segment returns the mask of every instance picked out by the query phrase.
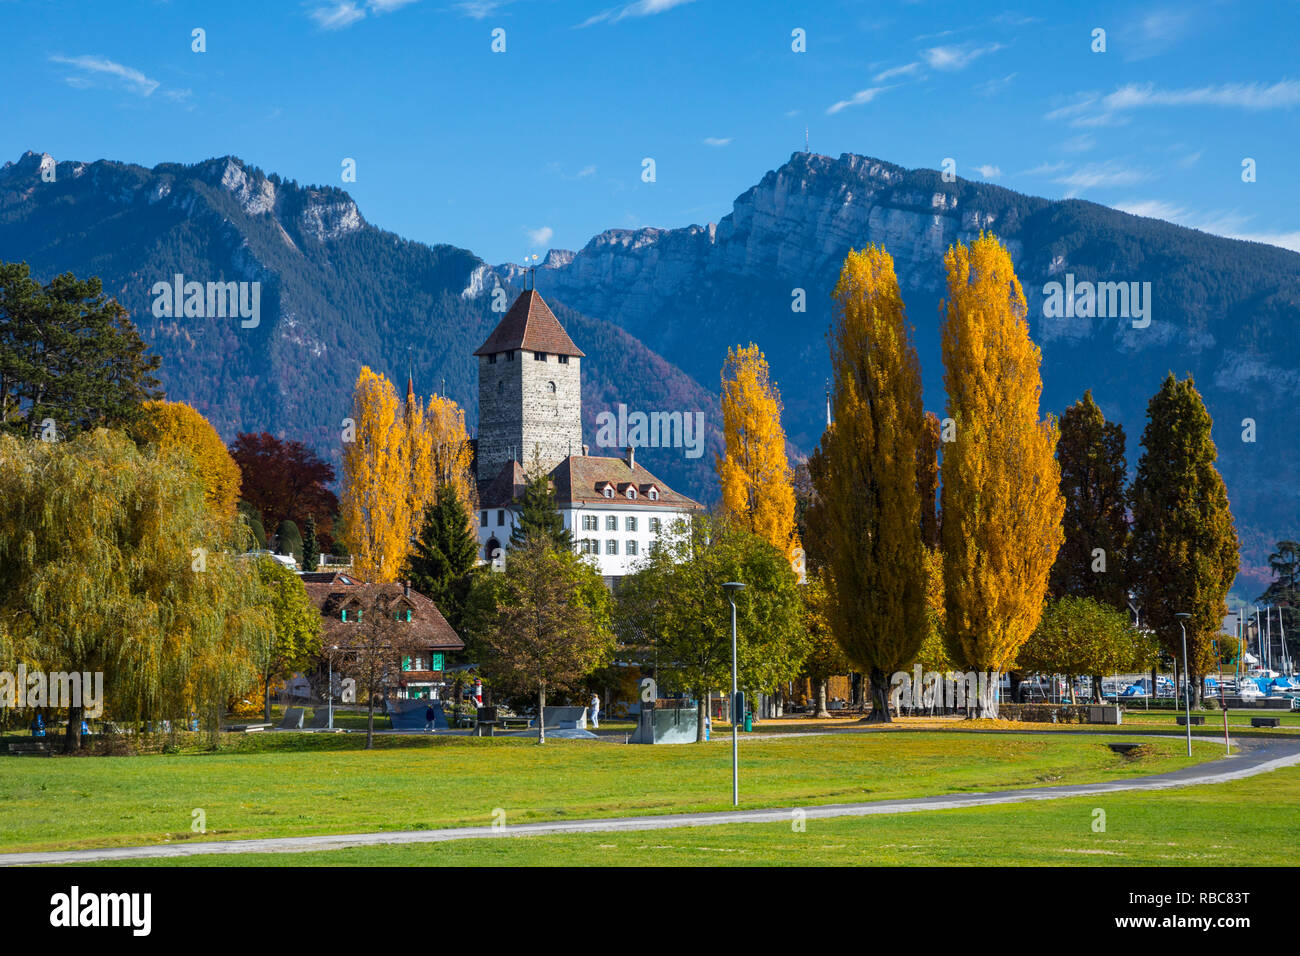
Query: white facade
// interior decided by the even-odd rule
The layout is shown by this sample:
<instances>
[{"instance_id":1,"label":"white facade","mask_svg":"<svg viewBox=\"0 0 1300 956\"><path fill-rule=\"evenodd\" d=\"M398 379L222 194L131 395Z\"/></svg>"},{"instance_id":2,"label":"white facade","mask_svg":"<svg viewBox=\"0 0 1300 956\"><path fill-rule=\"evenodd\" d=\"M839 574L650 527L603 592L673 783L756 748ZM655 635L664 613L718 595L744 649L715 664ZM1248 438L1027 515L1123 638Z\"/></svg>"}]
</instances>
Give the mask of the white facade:
<instances>
[{"instance_id":1,"label":"white facade","mask_svg":"<svg viewBox=\"0 0 1300 956\"><path fill-rule=\"evenodd\" d=\"M603 577L620 577L633 573L661 538L666 538L678 520L691 521L692 511L644 505L628 507L616 499L609 503L561 504L558 509L574 541L575 551L593 561ZM499 561L508 561L509 539L515 526L516 514L510 507L480 511L478 533L481 559L490 562L496 549L500 550Z\"/></svg>"}]
</instances>

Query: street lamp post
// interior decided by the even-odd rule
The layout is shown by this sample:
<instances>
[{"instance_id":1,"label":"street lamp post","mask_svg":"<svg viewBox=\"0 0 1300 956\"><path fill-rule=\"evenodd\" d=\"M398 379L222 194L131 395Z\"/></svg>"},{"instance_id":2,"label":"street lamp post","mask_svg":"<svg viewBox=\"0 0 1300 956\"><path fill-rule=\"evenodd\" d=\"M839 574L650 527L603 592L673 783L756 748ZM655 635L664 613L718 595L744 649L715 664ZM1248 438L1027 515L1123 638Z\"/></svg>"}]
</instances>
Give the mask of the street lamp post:
<instances>
[{"instance_id":1,"label":"street lamp post","mask_svg":"<svg viewBox=\"0 0 1300 956\"><path fill-rule=\"evenodd\" d=\"M742 582L727 582L723 584L732 608L731 633L731 703L733 806L738 806L738 721L744 717L738 711L737 638L737 609L735 601L737 592L746 586Z\"/></svg>"},{"instance_id":2,"label":"street lamp post","mask_svg":"<svg viewBox=\"0 0 1300 956\"><path fill-rule=\"evenodd\" d=\"M332 684L332 653L327 657L329 674L328 679L328 729L333 730ZM333 645L332 650L338 650L337 645Z\"/></svg>"},{"instance_id":3,"label":"street lamp post","mask_svg":"<svg viewBox=\"0 0 1300 956\"><path fill-rule=\"evenodd\" d=\"M1187 644L1185 626L1185 622L1191 615L1185 612L1178 612L1174 615L1179 619L1180 627L1182 634L1183 667L1184 684L1187 747L1188 757L1192 755L1190 708L1191 677L1188 665Z\"/></svg>"}]
</instances>

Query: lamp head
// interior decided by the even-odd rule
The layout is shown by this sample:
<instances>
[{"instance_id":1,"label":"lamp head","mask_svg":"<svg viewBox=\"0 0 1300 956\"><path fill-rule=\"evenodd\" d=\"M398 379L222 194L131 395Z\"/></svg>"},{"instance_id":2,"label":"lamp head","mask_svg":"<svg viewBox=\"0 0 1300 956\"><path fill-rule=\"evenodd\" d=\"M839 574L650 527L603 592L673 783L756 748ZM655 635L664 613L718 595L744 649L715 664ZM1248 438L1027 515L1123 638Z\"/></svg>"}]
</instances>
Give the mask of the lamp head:
<instances>
[{"instance_id":1,"label":"lamp head","mask_svg":"<svg viewBox=\"0 0 1300 956\"><path fill-rule=\"evenodd\" d=\"M729 596L734 597L738 591L746 587L745 583L739 582L726 582L721 585L727 592Z\"/></svg>"}]
</instances>

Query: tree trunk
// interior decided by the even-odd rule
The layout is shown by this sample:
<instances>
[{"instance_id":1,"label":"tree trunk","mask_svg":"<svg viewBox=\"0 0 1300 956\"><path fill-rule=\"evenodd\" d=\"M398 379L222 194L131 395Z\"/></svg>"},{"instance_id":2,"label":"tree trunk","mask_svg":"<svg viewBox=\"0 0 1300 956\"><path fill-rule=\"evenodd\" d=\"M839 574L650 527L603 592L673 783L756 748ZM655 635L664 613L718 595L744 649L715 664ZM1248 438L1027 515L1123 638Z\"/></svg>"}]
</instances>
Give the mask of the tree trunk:
<instances>
[{"instance_id":1,"label":"tree trunk","mask_svg":"<svg viewBox=\"0 0 1300 956\"><path fill-rule=\"evenodd\" d=\"M705 734L705 730L708 713L708 707L711 700L711 694L699 696L697 703L697 734L696 743L704 742L706 738Z\"/></svg>"},{"instance_id":2,"label":"tree trunk","mask_svg":"<svg viewBox=\"0 0 1300 956\"><path fill-rule=\"evenodd\" d=\"M271 698L269 680L269 675L264 673L264 714L263 719L266 723L271 721Z\"/></svg>"},{"instance_id":3,"label":"tree trunk","mask_svg":"<svg viewBox=\"0 0 1300 956\"><path fill-rule=\"evenodd\" d=\"M828 679L824 678L816 681L816 703L815 718L829 718L832 716L828 709Z\"/></svg>"},{"instance_id":4,"label":"tree trunk","mask_svg":"<svg viewBox=\"0 0 1300 956\"><path fill-rule=\"evenodd\" d=\"M374 692L368 693L368 716L367 737L365 749L373 749L373 738L374 730L373 726L374 718Z\"/></svg>"},{"instance_id":5,"label":"tree trunk","mask_svg":"<svg viewBox=\"0 0 1300 956\"><path fill-rule=\"evenodd\" d=\"M70 706L68 726L65 735L65 751L70 753L81 748L81 726L83 710L83 706Z\"/></svg>"},{"instance_id":6,"label":"tree trunk","mask_svg":"<svg viewBox=\"0 0 1300 956\"><path fill-rule=\"evenodd\" d=\"M539 745L545 744L545 735L544 714L546 694L544 685L540 685L538 692L538 713L537 718L539 730Z\"/></svg>"},{"instance_id":7,"label":"tree trunk","mask_svg":"<svg viewBox=\"0 0 1300 956\"><path fill-rule=\"evenodd\" d=\"M1092 687L1092 699L1094 703L1100 704L1104 702L1102 690L1102 676L1096 674L1091 675ZM1118 695L1118 686L1116 689Z\"/></svg>"},{"instance_id":8,"label":"tree trunk","mask_svg":"<svg viewBox=\"0 0 1300 956\"><path fill-rule=\"evenodd\" d=\"M871 688L872 709L865 721L869 723L889 723L893 721L889 709L889 684L883 671L874 667L870 672L869 676Z\"/></svg>"}]
</instances>

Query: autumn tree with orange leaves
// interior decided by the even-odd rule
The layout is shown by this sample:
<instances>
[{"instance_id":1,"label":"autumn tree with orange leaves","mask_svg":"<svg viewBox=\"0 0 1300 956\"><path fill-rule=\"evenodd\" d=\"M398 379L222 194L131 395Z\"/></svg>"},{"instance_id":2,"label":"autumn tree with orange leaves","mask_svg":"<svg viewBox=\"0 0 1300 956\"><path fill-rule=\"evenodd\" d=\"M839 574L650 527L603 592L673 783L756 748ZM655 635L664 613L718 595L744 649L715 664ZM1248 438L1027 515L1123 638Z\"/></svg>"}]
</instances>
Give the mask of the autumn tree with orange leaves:
<instances>
[{"instance_id":1,"label":"autumn tree with orange leaves","mask_svg":"<svg viewBox=\"0 0 1300 956\"><path fill-rule=\"evenodd\" d=\"M1026 301L1007 250L995 236L982 234L968 246L960 242L945 255L948 295L941 342L949 416L955 422L955 440L944 445L941 499L945 620L944 633L949 652L959 666L979 671L1003 671L1040 622L1050 571L1063 538L1061 524L1064 507L1055 452L1059 432L1054 419L1040 417L1041 353L1029 337ZM979 713L996 716L996 685L990 681L990 691L979 702Z\"/></svg>"},{"instance_id":2,"label":"autumn tree with orange leaves","mask_svg":"<svg viewBox=\"0 0 1300 956\"><path fill-rule=\"evenodd\" d=\"M721 404L724 424L725 455L716 457L716 468L721 484L721 511L739 520L741 524L789 556L798 545L795 524L795 497L781 418L783 409L779 393L770 380L768 362L755 343L729 350L722 372Z\"/></svg>"}]
</instances>

